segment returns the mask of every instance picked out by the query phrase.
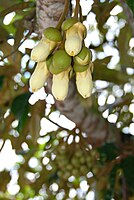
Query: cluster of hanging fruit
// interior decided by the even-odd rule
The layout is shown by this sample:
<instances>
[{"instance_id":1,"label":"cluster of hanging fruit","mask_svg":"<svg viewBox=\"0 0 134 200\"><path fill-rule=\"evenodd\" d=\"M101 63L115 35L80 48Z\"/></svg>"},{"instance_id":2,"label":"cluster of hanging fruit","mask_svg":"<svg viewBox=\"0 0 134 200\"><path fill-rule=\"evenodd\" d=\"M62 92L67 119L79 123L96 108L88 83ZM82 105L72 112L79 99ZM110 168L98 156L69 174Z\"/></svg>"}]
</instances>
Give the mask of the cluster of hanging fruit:
<instances>
[{"instance_id":1,"label":"cluster of hanging fruit","mask_svg":"<svg viewBox=\"0 0 134 200\"><path fill-rule=\"evenodd\" d=\"M30 87L33 93L43 87L48 78L51 73L52 75L52 93L56 99L61 101L65 99L68 93L69 80L74 73L76 76L76 83L77 89L80 95L84 98L86 98L90 96L92 92L92 78L91 74L93 69L93 65L91 59L91 53L89 49L84 45L84 39L87 33L86 28L83 24L78 18L72 17L63 21L60 28L54 27L49 27L45 29L41 39L37 45L33 49L31 53L31 59L38 63L30 79Z\"/></svg>"},{"instance_id":2,"label":"cluster of hanging fruit","mask_svg":"<svg viewBox=\"0 0 134 200\"><path fill-rule=\"evenodd\" d=\"M50 161L49 163L52 168L54 174L56 172L57 175L60 179L60 181L64 180L68 180L69 177L73 176L77 178L81 177L82 176L86 177L89 172L91 172L95 175L98 169L97 165L97 160L99 157L99 155L97 151L93 150L85 149L83 145L82 147L80 144L73 143L72 145L66 145L68 144L63 142L62 144L57 146L53 151L53 155L55 155L55 157L52 161L52 156L51 152L47 151L47 154L46 154Z\"/></svg>"}]
</instances>

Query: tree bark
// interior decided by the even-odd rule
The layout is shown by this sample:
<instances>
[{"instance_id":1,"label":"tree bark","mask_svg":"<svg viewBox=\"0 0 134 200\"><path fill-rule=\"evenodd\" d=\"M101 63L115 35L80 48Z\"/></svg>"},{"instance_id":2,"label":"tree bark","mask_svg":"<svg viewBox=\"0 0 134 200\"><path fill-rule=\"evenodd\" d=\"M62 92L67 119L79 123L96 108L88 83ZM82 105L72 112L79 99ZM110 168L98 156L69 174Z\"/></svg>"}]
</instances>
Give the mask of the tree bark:
<instances>
[{"instance_id":1,"label":"tree bark","mask_svg":"<svg viewBox=\"0 0 134 200\"><path fill-rule=\"evenodd\" d=\"M75 82L73 78L71 81L70 79L69 92L67 98L62 102L56 101L56 107L60 112L62 114L74 122L79 129L87 134L87 142L92 145L95 146L99 146L103 144L107 141L108 142L119 142L119 130L114 126L109 123L104 119L102 118L101 113L97 112L95 112L92 105L92 101L96 99L94 98L89 98L85 100L79 95L76 89ZM43 29L44 29L49 26L55 26L61 14L64 7L64 0L36 0L37 2L37 15L38 33L42 33ZM51 89L51 81L49 79L48 87L50 91Z\"/></svg>"},{"instance_id":2,"label":"tree bark","mask_svg":"<svg viewBox=\"0 0 134 200\"><path fill-rule=\"evenodd\" d=\"M53 27L55 27L59 19L64 7L64 0L36 0L36 23L37 21L36 26L37 30L35 31L40 35L41 35L44 29L50 26Z\"/></svg>"}]
</instances>

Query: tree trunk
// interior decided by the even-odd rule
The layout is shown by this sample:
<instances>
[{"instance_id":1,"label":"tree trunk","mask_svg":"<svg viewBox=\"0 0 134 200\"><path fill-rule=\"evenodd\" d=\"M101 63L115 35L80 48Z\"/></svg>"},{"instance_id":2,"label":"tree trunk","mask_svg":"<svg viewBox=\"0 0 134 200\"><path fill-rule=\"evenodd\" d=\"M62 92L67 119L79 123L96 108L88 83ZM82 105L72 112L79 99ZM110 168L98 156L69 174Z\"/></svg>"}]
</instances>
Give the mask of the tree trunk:
<instances>
[{"instance_id":1,"label":"tree trunk","mask_svg":"<svg viewBox=\"0 0 134 200\"><path fill-rule=\"evenodd\" d=\"M101 113L94 111L92 104L93 99L95 102L95 97L84 100L77 92L74 79L70 80L69 92L67 98L62 102L56 101L56 107L60 112L60 113L64 115L75 123L78 128L83 132L87 133L87 142L92 145L95 146L99 146L105 143L106 142L118 142L119 144L119 131L116 127L109 123L104 119L102 118ZM61 14L64 7L64 0L36 0L37 2L37 17L38 33L42 33L43 29L49 26L55 26ZM50 91L51 89L51 81L49 81L48 87Z\"/></svg>"}]
</instances>

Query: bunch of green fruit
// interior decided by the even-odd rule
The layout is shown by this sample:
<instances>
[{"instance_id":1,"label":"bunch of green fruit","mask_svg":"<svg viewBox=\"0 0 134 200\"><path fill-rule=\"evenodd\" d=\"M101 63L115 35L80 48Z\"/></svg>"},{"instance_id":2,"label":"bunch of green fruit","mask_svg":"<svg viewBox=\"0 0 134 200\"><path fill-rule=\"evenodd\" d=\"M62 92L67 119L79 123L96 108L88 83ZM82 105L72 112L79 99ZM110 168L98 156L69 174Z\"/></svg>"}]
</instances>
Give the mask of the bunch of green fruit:
<instances>
[{"instance_id":1,"label":"bunch of green fruit","mask_svg":"<svg viewBox=\"0 0 134 200\"><path fill-rule=\"evenodd\" d=\"M72 17L65 20L62 24L60 28L49 27L45 29L42 35L42 39L39 42L33 49L31 53L31 59L38 63L30 79L30 87L33 92L37 91L43 86L50 74L52 74L52 93L57 100L64 100L68 93L68 88L70 76L73 71L76 75L76 84L78 92L85 98L89 97L91 95L93 86L92 82L92 78L91 74L93 69L93 65L91 59L91 53L89 49L84 45L84 39L87 33L86 28L77 18Z\"/></svg>"},{"instance_id":2,"label":"bunch of green fruit","mask_svg":"<svg viewBox=\"0 0 134 200\"><path fill-rule=\"evenodd\" d=\"M72 153L72 148L69 147L71 146L59 146L54 153L56 154L56 156L55 160L51 162L52 168L54 162L54 168L56 169L58 177L62 180L66 180L70 177L73 176L77 178L77 177L86 176L88 172L89 172L92 170L92 166L95 158L94 159L95 154L85 150L86 149L80 149L82 148L78 145L77 145Z\"/></svg>"}]
</instances>

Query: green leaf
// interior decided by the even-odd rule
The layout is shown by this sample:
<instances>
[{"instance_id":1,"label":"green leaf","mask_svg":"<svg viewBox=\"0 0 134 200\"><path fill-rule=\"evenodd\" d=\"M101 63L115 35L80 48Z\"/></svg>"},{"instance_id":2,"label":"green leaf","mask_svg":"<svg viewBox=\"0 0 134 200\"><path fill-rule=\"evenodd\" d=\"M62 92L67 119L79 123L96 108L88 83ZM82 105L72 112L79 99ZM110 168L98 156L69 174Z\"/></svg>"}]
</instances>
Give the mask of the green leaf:
<instances>
[{"instance_id":1,"label":"green leaf","mask_svg":"<svg viewBox=\"0 0 134 200\"><path fill-rule=\"evenodd\" d=\"M0 78L0 91L2 89L5 76L3 75L1 75Z\"/></svg>"},{"instance_id":2,"label":"green leaf","mask_svg":"<svg viewBox=\"0 0 134 200\"><path fill-rule=\"evenodd\" d=\"M120 84L127 83L129 78L133 79L134 77L133 75L127 75L125 72L119 71L112 69L108 69L107 66L108 62L107 62L109 58L107 56L105 59L99 60L98 59L94 61L94 66L93 79L96 80L104 80L110 82L112 82L119 85Z\"/></svg>"},{"instance_id":3,"label":"green leaf","mask_svg":"<svg viewBox=\"0 0 134 200\"><path fill-rule=\"evenodd\" d=\"M105 191L104 198L106 200L111 200L114 196L114 188L116 176L116 171L118 170L119 166L120 165L115 165L110 173L109 178L109 182L107 190Z\"/></svg>"},{"instance_id":4,"label":"green leaf","mask_svg":"<svg viewBox=\"0 0 134 200\"><path fill-rule=\"evenodd\" d=\"M8 14L14 11L22 10L27 8L35 6L35 3L30 1L31 2L25 2L16 4L12 4L14 5L7 7L4 11L3 9L0 13L0 18L3 17Z\"/></svg>"},{"instance_id":5,"label":"green leaf","mask_svg":"<svg viewBox=\"0 0 134 200\"><path fill-rule=\"evenodd\" d=\"M27 92L29 93L25 93L18 96L14 99L11 106L11 110L12 112L16 117L19 121L19 123L17 129L20 132L24 126L27 119L28 115L27 116L29 109L29 105L28 100L31 94L32 93Z\"/></svg>"},{"instance_id":6,"label":"green leaf","mask_svg":"<svg viewBox=\"0 0 134 200\"><path fill-rule=\"evenodd\" d=\"M116 144L110 143L106 143L106 144L102 146L102 147L98 149L100 154L100 157L102 161L107 161L105 160L109 161L113 160L118 154L118 148L114 145Z\"/></svg>"},{"instance_id":7,"label":"green leaf","mask_svg":"<svg viewBox=\"0 0 134 200\"><path fill-rule=\"evenodd\" d=\"M134 1L132 0L127 0L127 3L131 10L132 10L132 11L134 15Z\"/></svg>"},{"instance_id":8,"label":"green leaf","mask_svg":"<svg viewBox=\"0 0 134 200\"><path fill-rule=\"evenodd\" d=\"M123 160L122 165L123 170L126 180L127 184L130 188L130 191L131 189L134 193L134 156L128 156L127 158Z\"/></svg>"}]
</instances>

